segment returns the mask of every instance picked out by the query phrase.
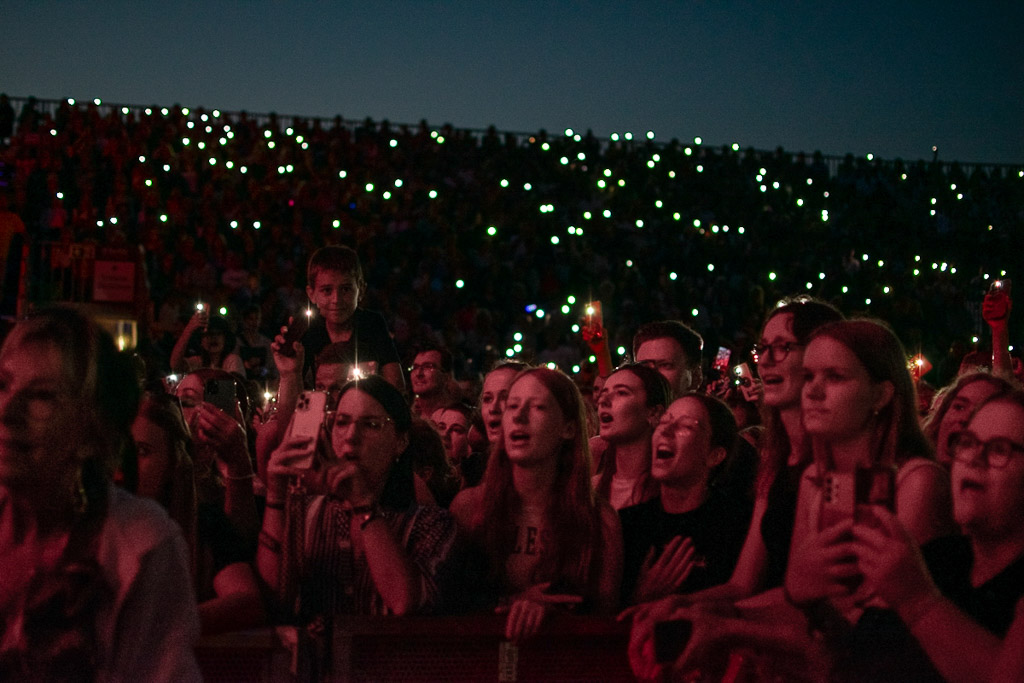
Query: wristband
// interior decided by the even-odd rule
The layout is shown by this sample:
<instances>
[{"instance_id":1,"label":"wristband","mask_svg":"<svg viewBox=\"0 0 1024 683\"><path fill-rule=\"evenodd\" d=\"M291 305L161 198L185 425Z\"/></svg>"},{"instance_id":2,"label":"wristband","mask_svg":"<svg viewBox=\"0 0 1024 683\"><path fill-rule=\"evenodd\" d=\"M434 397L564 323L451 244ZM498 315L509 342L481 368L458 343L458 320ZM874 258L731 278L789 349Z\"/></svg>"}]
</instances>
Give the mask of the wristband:
<instances>
[{"instance_id":1,"label":"wristband","mask_svg":"<svg viewBox=\"0 0 1024 683\"><path fill-rule=\"evenodd\" d=\"M225 479L233 481L247 480L255 478L255 473L253 472L246 475L237 476L225 475L224 476Z\"/></svg>"}]
</instances>

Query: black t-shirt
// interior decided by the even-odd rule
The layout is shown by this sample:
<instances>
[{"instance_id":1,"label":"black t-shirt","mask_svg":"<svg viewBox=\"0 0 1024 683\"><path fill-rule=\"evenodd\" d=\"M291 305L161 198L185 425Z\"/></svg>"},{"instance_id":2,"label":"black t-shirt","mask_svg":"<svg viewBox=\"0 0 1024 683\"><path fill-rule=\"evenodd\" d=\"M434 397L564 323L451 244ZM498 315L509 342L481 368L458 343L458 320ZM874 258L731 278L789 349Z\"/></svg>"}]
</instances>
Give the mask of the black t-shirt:
<instances>
[{"instance_id":1,"label":"black t-shirt","mask_svg":"<svg viewBox=\"0 0 1024 683\"><path fill-rule=\"evenodd\" d=\"M643 562L650 548L656 548L655 560L669 540L677 536L693 539L697 563L680 589L679 593L688 593L726 582L732 575L749 526L752 510L751 502L713 493L704 504L689 512L673 514L664 511L658 498L620 510L624 544L623 598L626 603L631 601Z\"/></svg>"},{"instance_id":2,"label":"black t-shirt","mask_svg":"<svg viewBox=\"0 0 1024 683\"><path fill-rule=\"evenodd\" d=\"M922 554L939 591L974 621L1002 639L1013 620L1015 605L1024 594L1024 555L1018 558L993 578L976 588L970 583L970 572L973 561L971 546L965 536L953 536L934 540L921 547ZM944 680L916 640L893 610L868 608L854 627L844 648L845 655L836 667L834 679L841 682L886 680L939 681Z\"/></svg>"},{"instance_id":3,"label":"black t-shirt","mask_svg":"<svg viewBox=\"0 0 1024 683\"><path fill-rule=\"evenodd\" d=\"M781 586L784 582L795 520L800 478L807 467L805 463L797 466L788 466L780 470L769 488L767 506L761 521L761 536L767 551L766 556L767 564L765 590Z\"/></svg>"},{"instance_id":4,"label":"black t-shirt","mask_svg":"<svg viewBox=\"0 0 1024 683\"><path fill-rule=\"evenodd\" d=\"M353 333L349 341L341 343L344 349L343 355L345 362L350 364L374 362L377 366L376 370L378 374L383 366L389 363L400 363L400 358L384 319L380 314L362 309L357 309L353 315ZM301 341L305 350L304 377L311 377L317 356L331 343L323 317L318 317L311 325Z\"/></svg>"}]
</instances>

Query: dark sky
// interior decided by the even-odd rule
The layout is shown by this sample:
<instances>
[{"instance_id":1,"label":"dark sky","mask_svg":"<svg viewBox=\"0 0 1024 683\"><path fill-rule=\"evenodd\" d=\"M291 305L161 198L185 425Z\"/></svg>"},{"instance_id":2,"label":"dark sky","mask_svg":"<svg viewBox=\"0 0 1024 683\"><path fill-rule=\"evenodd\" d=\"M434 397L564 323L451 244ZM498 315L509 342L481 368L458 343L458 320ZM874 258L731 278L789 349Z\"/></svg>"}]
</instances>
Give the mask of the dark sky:
<instances>
[{"instance_id":1,"label":"dark sky","mask_svg":"<svg viewBox=\"0 0 1024 683\"><path fill-rule=\"evenodd\" d=\"M1024 2L635 2L266 2L71 2L0 0L0 92L46 98L71 97L141 104L174 104L310 115L364 117L478 128L493 124L504 131L591 129L597 134L654 129L659 139L702 137L705 143L876 155L883 158L930 158L933 144L945 160L1024 163Z\"/></svg>"}]
</instances>

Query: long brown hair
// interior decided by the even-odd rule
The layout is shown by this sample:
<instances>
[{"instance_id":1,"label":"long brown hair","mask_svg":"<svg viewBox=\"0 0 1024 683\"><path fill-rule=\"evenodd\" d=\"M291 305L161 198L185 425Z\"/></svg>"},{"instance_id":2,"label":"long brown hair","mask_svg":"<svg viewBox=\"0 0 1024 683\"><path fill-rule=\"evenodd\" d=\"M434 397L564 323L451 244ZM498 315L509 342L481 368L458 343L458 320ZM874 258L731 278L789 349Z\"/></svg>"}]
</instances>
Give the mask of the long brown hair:
<instances>
[{"instance_id":1,"label":"long brown hair","mask_svg":"<svg viewBox=\"0 0 1024 683\"><path fill-rule=\"evenodd\" d=\"M182 414L180 403L177 397L169 394L152 392L145 394L141 403L138 416L150 421L164 433L167 442L170 459L167 475L157 500L167 511L169 515L181 528L189 549L194 578L196 569L197 527L197 505L194 460L194 446L191 434Z\"/></svg>"},{"instance_id":2,"label":"long brown hair","mask_svg":"<svg viewBox=\"0 0 1024 683\"><path fill-rule=\"evenodd\" d=\"M543 545L538 578L547 581L558 581L566 592L574 591L587 597L596 593L596 572L593 567L602 555L600 513L590 481L591 462L582 396L574 382L562 372L544 367L537 367L520 372L511 385L530 375L535 378L550 392L566 420L575 424L572 438L564 441L557 455L556 479L544 515L545 521L551 532L551 541ZM502 581L507 558L514 543L514 521L521 503L513 485L512 467L503 441L495 445L482 482L483 496L470 531L481 544L491 560L493 578Z\"/></svg>"},{"instance_id":3,"label":"long brown hair","mask_svg":"<svg viewBox=\"0 0 1024 683\"><path fill-rule=\"evenodd\" d=\"M760 463L757 479L756 490L759 495L766 495L779 471L784 468L793 448L799 445L791 444L781 419L780 411L776 408L761 404L761 415L764 433L760 443ZM767 316L764 325L778 315L792 314L792 332L798 343L805 345L814 331L823 325L844 319L842 314L830 304L810 297L802 296L781 300Z\"/></svg>"},{"instance_id":4,"label":"long brown hair","mask_svg":"<svg viewBox=\"0 0 1024 683\"><path fill-rule=\"evenodd\" d=\"M907 356L901 343L888 324L880 320L863 318L836 322L819 328L811 337L811 341L823 338L831 339L843 345L859 360L874 383L891 382L894 389L892 400L879 410L876 417L871 449L872 463L887 466L900 465L912 458L933 458L934 454L920 427L917 410L916 392L907 364ZM820 452L820 444L808 444L815 453L815 458L825 466L829 466L827 455Z\"/></svg>"}]
</instances>

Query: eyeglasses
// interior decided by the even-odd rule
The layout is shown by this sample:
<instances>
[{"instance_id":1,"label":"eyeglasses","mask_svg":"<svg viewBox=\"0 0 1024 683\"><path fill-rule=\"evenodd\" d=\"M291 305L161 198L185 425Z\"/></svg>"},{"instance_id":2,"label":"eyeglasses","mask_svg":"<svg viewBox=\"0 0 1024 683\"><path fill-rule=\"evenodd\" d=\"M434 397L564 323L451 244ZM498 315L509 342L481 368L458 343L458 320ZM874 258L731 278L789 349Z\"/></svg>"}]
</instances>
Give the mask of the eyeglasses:
<instances>
[{"instance_id":1,"label":"eyeglasses","mask_svg":"<svg viewBox=\"0 0 1024 683\"><path fill-rule=\"evenodd\" d=\"M358 432L363 433L380 433L388 423L393 421L389 416L370 416L355 418L353 416L345 414L340 414L335 417L334 426L335 429L345 430L350 426L355 425Z\"/></svg>"},{"instance_id":2,"label":"eyeglasses","mask_svg":"<svg viewBox=\"0 0 1024 683\"><path fill-rule=\"evenodd\" d=\"M770 353L773 361L776 363L780 363L788 356L791 351L805 345L798 342L786 341L788 342L778 342L770 344L756 344L752 346L751 353L755 363L761 363Z\"/></svg>"},{"instance_id":3,"label":"eyeglasses","mask_svg":"<svg viewBox=\"0 0 1024 683\"><path fill-rule=\"evenodd\" d=\"M435 372L441 369L438 364L430 362L419 364L414 364L409 368L409 372L415 372L419 370L423 370L425 372Z\"/></svg>"},{"instance_id":4,"label":"eyeglasses","mask_svg":"<svg viewBox=\"0 0 1024 683\"><path fill-rule=\"evenodd\" d=\"M960 431L950 436L949 446L954 458L963 463L974 464L980 455L986 467L1000 469L1007 467L1014 453L1024 453L1024 446L1003 437L998 437L985 441L980 440L972 431Z\"/></svg>"},{"instance_id":5,"label":"eyeglasses","mask_svg":"<svg viewBox=\"0 0 1024 683\"><path fill-rule=\"evenodd\" d=\"M656 429L667 432L670 436L675 436L681 429L685 429L694 432L701 430L704 424L698 419L687 416L681 416L672 420L666 416L661 419Z\"/></svg>"}]
</instances>

